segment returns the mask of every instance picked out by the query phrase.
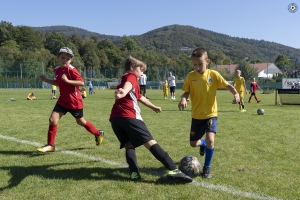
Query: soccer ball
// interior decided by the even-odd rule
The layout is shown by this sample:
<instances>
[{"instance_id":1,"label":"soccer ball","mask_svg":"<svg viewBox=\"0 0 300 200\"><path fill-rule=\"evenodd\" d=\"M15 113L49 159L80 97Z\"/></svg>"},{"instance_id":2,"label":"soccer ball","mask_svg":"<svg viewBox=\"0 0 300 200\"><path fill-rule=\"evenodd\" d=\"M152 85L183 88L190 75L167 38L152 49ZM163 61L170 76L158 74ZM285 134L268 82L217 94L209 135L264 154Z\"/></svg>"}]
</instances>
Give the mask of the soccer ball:
<instances>
[{"instance_id":1,"label":"soccer ball","mask_svg":"<svg viewBox=\"0 0 300 200\"><path fill-rule=\"evenodd\" d=\"M183 157L180 161L178 167L180 171L181 171L185 174L193 178L199 175L201 170L201 164L199 160L194 156L189 156L191 155Z\"/></svg>"},{"instance_id":2,"label":"soccer ball","mask_svg":"<svg viewBox=\"0 0 300 200\"><path fill-rule=\"evenodd\" d=\"M264 115L264 109L260 108L257 110L257 114L260 115Z\"/></svg>"}]
</instances>

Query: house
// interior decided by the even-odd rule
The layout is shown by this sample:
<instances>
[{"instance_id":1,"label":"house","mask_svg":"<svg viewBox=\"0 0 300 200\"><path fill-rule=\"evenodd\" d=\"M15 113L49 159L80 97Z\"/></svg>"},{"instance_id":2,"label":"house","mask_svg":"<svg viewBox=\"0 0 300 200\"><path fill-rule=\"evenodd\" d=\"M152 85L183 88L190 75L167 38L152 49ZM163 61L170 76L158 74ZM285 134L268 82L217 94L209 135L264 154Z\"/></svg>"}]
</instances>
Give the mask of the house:
<instances>
[{"instance_id":1,"label":"house","mask_svg":"<svg viewBox=\"0 0 300 200\"><path fill-rule=\"evenodd\" d=\"M272 78L274 74L278 74L283 72L273 63L253 63L255 64L250 64L256 71L258 74L258 78ZM212 68L218 71L218 70L223 69L225 68L231 75L235 74L235 70L237 69L239 65L237 64L229 64L227 65L217 65Z\"/></svg>"}]
</instances>

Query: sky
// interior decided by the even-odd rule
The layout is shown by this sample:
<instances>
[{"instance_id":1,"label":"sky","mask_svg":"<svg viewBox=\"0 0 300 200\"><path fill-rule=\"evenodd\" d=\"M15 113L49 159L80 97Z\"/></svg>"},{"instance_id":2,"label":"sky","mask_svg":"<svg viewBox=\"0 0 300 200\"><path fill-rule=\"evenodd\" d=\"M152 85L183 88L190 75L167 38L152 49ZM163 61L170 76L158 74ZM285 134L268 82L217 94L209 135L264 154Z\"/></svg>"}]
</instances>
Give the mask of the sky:
<instances>
[{"instance_id":1,"label":"sky","mask_svg":"<svg viewBox=\"0 0 300 200\"><path fill-rule=\"evenodd\" d=\"M300 49L300 0L190 0L83 0L53 0L49 1L31 0L7 0L0 3L0 21L5 21L10 23L14 26L20 25L34 27L39 27L59 25L71 26L102 34L120 36L140 35L155 29L175 24L191 26L235 37L269 41ZM289 12L288 7L290 3L295 3L299 7L297 11L293 13Z\"/></svg>"}]
</instances>

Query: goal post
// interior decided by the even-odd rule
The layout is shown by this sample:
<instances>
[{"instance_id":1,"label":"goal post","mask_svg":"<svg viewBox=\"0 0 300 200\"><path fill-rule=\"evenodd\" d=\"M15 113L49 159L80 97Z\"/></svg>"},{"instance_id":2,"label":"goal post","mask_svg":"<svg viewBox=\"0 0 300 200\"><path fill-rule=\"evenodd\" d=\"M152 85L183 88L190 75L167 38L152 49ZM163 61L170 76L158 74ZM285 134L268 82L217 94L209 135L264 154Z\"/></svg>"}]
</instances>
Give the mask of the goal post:
<instances>
[{"instance_id":1,"label":"goal post","mask_svg":"<svg viewBox=\"0 0 300 200\"><path fill-rule=\"evenodd\" d=\"M276 89L275 96L275 105L281 104L282 105L300 105L300 89Z\"/></svg>"}]
</instances>

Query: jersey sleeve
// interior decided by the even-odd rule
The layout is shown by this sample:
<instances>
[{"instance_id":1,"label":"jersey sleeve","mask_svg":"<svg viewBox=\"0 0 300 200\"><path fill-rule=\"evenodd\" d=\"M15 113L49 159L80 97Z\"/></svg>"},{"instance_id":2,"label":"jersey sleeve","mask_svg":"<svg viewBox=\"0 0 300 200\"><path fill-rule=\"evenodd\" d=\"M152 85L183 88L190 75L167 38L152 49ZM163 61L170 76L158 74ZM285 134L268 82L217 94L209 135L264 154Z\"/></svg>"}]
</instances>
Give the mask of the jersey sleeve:
<instances>
[{"instance_id":1,"label":"jersey sleeve","mask_svg":"<svg viewBox=\"0 0 300 200\"><path fill-rule=\"evenodd\" d=\"M191 75L189 73L186 77L186 78L183 85L182 90L187 93L190 93L190 79Z\"/></svg>"}]
</instances>

